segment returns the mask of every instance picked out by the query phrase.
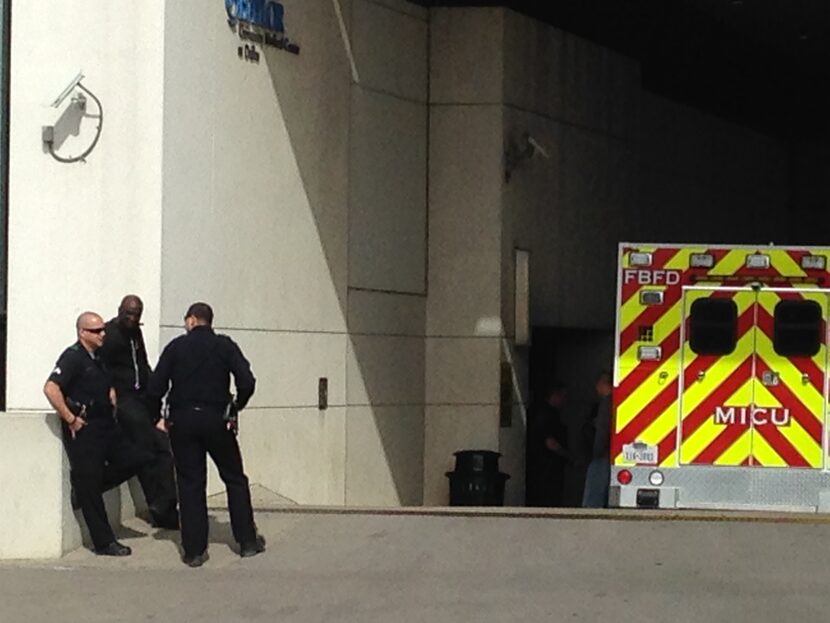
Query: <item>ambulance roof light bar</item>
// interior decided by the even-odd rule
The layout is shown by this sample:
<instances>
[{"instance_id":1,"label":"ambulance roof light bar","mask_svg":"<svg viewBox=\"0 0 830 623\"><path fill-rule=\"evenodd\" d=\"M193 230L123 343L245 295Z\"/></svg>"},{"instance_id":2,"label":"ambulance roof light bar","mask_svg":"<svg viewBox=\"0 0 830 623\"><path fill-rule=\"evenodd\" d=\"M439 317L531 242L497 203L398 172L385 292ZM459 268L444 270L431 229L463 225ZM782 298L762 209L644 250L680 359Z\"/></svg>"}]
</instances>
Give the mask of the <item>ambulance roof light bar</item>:
<instances>
[{"instance_id":1,"label":"ambulance roof light bar","mask_svg":"<svg viewBox=\"0 0 830 623\"><path fill-rule=\"evenodd\" d=\"M710 253L694 253L690 255L690 267L695 268L713 268L714 264L714 256Z\"/></svg>"},{"instance_id":2,"label":"ambulance roof light bar","mask_svg":"<svg viewBox=\"0 0 830 623\"><path fill-rule=\"evenodd\" d=\"M756 253L746 255L746 260L745 267L751 269L766 269L770 268L770 257L768 254Z\"/></svg>"},{"instance_id":3,"label":"ambulance roof light bar","mask_svg":"<svg viewBox=\"0 0 830 623\"><path fill-rule=\"evenodd\" d=\"M640 267L652 265L652 254L645 252L631 252L629 256L629 262L630 266L636 266Z\"/></svg>"},{"instance_id":4,"label":"ambulance roof light bar","mask_svg":"<svg viewBox=\"0 0 830 623\"><path fill-rule=\"evenodd\" d=\"M819 270L823 271L826 270L826 257L822 255L804 255L801 259L800 264L803 269L812 270Z\"/></svg>"}]
</instances>

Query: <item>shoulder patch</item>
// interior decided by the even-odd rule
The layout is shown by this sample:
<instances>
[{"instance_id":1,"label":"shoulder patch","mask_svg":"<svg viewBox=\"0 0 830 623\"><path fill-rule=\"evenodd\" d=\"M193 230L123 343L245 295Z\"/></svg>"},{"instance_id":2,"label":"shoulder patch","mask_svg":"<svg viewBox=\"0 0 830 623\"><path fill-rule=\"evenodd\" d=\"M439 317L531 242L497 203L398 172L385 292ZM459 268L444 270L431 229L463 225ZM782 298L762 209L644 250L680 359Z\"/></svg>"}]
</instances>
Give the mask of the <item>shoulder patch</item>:
<instances>
[{"instance_id":1,"label":"shoulder patch","mask_svg":"<svg viewBox=\"0 0 830 623\"><path fill-rule=\"evenodd\" d=\"M57 375L61 375L62 372L60 367L58 366L56 366L52 372L52 374Z\"/></svg>"}]
</instances>

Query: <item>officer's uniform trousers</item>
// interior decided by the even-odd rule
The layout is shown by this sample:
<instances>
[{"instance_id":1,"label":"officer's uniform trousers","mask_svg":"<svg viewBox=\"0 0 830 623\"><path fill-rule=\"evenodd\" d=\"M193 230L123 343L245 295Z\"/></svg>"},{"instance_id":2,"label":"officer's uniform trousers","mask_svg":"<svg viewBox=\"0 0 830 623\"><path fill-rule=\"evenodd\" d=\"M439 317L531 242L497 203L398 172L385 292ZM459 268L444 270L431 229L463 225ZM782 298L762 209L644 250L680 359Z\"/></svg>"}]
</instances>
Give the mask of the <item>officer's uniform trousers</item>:
<instances>
[{"instance_id":1,"label":"officer's uniform trousers","mask_svg":"<svg viewBox=\"0 0 830 623\"><path fill-rule=\"evenodd\" d=\"M73 440L67 426L63 427L66 446L71 468L71 481L95 549L103 548L116 540L108 520L103 499L103 492L118 485L132 477L145 465L153 460L153 456L131 443L109 413L99 415L92 413L88 418L87 425L78 431Z\"/></svg>"},{"instance_id":2,"label":"officer's uniform trousers","mask_svg":"<svg viewBox=\"0 0 830 623\"><path fill-rule=\"evenodd\" d=\"M256 531L247 477L244 472L241 455L235 434L227 429L222 407L201 407L175 407L171 409L169 434L175 460L178 490L182 541L185 556L196 556L204 552L208 544L208 524L206 495L207 475L206 454L210 455L226 487L232 531L236 542L249 543L256 541Z\"/></svg>"},{"instance_id":3,"label":"officer's uniform trousers","mask_svg":"<svg viewBox=\"0 0 830 623\"><path fill-rule=\"evenodd\" d=\"M156 428L148 407L141 396L133 394L119 396L118 409L118 422L130 439L143 450L153 455L155 459L140 469L137 475L146 499L151 515L158 519L168 517L176 511L177 498L172 456L168 436Z\"/></svg>"}]
</instances>

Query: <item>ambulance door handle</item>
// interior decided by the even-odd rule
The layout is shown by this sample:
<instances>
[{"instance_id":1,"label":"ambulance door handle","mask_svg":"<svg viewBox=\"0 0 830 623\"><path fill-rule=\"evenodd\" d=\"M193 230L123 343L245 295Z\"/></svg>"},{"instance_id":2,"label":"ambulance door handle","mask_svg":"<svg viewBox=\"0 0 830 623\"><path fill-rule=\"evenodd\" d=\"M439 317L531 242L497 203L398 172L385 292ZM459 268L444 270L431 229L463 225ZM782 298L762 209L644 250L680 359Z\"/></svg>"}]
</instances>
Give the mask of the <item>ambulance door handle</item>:
<instances>
[{"instance_id":1,"label":"ambulance door handle","mask_svg":"<svg viewBox=\"0 0 830 623\"><path fill-rule=\"evenodd\" d=\"M697 374L697 380L700 382L704 380L705 376L705 371L699 371Z\"/></svg>"},{"instance_id":2,"label":"ambulance door handle","mask_svg":"<svg viewBox=\"0 0 830 623\"><path fill-rule=\"evenodd\" d=\"M809 374L805 372L806 373L802 373L801 378L803 384L809 384L810 380L809 378Z\"/></svg>"}]
</instances>

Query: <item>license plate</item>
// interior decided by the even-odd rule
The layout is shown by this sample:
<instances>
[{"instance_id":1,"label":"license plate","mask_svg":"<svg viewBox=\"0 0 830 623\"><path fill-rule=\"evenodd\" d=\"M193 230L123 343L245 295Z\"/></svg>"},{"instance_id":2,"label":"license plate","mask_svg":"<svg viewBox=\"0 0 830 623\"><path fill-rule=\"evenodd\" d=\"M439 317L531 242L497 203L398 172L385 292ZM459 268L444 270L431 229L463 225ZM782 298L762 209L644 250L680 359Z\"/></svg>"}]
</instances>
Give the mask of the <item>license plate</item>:
<instances>
[{"instance_id":1,"label":"license plate","mask_svg":"<svg viewBox=\"0 0 830 623\"><path fill-rule=\"evenodd\" d=\"M658 447L650 445L640 442L636 442L632 444L627 444L623 446L623 457L626 462L638 464L655 465L658 463Z\"/></svg>"}]
</instances>

